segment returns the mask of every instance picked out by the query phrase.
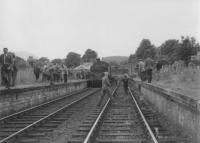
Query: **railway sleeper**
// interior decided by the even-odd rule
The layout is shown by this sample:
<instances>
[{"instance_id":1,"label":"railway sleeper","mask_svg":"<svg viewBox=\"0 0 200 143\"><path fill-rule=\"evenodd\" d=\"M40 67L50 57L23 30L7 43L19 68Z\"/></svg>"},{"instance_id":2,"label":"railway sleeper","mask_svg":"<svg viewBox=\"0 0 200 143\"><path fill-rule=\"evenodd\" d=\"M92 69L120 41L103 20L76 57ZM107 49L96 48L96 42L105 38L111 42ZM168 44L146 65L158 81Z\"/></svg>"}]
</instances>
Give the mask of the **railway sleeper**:
<instances>
[{"instance_id":1,"label":"railway sleeper","mask_svg":"<svg viewBox=\"0 0 200 143\"><path fill-rule=\"evenodd\" d=\"M30 138L24 137L19 140L21 141L17 143L38 143L38 139L36 138Z\"/></svg>"},{"instance_id":2,"label":"railway sleeper","mask_svg":"<svg viewBox=\"0 0 200 143\"><path fill-rule=\"evenodd\" d=\"M98 138L95 140L99 143L147 143L146 139L124 139L124 138L110 139Z\"/></svg>"}]
</instances>

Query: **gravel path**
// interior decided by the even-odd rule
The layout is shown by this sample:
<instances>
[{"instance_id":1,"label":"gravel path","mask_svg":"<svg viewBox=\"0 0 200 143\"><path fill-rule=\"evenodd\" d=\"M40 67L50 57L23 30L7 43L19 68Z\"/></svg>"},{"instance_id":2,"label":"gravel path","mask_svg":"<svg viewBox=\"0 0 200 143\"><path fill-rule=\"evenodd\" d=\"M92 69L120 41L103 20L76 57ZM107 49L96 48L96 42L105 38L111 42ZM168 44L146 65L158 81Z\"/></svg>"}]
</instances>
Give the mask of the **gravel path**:
<instances>
[{"instance_id":1,"label":"gravel path","mask_svg":"<svg viewBox=\"0 0 200 143\"><path fill-rule=\"evenodd\" d=\"M99 100L101 93L102 92L98 92L94 95L93 95L87 100L78 105L79 106L75 108L78 109L75 111L69 119L62 124L57 127L53 132L49 133L43 138L40 139L40 143L68 143L66 142L70 140L72 133L73 135L81 124L93 110L96 106Z\"/></svg>"}]
</instances>

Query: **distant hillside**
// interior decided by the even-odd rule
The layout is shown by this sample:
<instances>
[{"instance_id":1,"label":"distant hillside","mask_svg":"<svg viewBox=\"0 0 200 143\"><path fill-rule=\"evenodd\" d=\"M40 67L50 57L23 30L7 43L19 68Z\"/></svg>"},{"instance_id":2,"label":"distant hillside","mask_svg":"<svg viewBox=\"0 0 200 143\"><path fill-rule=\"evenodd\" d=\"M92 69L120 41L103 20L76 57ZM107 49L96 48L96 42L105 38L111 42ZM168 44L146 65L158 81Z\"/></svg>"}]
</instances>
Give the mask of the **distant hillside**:
<instances>
[{"instance_id":1,"label":"distant hillside","mask_svg":"<svg viewBox=\"0 0 200 143\"><path fill-rule=\"evenodd\" d=\"M102 61L104 61L108 63L111 63L109 62L114 61L118 63L125 61L129 60L128 59L128 57L124 56L111 56L107 57L102 57Z\"/></svg>"}]
</instances>

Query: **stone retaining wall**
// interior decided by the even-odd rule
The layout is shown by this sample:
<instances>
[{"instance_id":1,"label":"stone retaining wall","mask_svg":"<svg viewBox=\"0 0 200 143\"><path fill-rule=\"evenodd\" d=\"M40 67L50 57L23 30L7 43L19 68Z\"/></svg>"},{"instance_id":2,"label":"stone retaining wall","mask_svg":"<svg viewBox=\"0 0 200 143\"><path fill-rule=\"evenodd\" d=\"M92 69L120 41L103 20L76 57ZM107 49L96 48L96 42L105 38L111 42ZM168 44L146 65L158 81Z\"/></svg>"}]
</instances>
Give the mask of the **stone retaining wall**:
<instances>
[{"instance_id":1,"label":"stone retaining wall","mask_svg":"<svg viewBox=\"0 0 200 143\"><path fill-rule=\"evenodd\" d=\"M83 89L87 87L87 81L78 81L80 82L75 82L64 84L57 84L53 86L47 85L41 85L30 87L19 88L11 89L10 90L4 89L0 90L0 118L7 115L11 114L24 109L27 108L40 104L59 97L71 92L76 91Z\"/></svg>"},{"instance_id":2,"label":"stone retaining wall","mask_svg":"<svg viewBox=\"0 0 200 143\"><path fill-rule=\"evenodd\" d=\"M140 81L133 81L133 83L132 87L136 87L140 92L142 96L143 94L144 99L151 103L157 110L159 112L163 114L174 123L185 129L188 134L194 138L195 142L200 143L200 105L199 101L196 100L189 97L188 96L177 93L171 90L162 88L155 85L146 83L142 83L142 85Z\"/></svg>"}]
</instances>

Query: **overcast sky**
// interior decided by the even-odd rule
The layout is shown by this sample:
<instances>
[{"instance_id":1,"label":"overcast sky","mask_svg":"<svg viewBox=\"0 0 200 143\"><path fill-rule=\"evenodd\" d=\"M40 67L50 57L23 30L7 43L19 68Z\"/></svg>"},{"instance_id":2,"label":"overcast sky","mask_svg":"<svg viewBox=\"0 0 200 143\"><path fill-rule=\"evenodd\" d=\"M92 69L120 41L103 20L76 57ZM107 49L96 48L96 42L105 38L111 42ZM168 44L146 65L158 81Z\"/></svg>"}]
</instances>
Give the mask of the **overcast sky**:
<instances>
[{"instance_id":1,"label":"overcast sky","mask_svg":"<svg viewBox=\"0 0 200 143\"><path fill-rule=\"evenodd\" d=\"M100 57L104 56L123 55L128 56L134 52L143 38L147 38L151 40L154 45L158 46L167 39L175 38L179 40L181 35L186 35L193 36L200 42L200 0L0 0L0 49L6 46L13 51L27 51L39 57L44 56L51 58L62 58L66 57L67 53L71 51L77 52L83 54L86 49L90 48L96 50Z\"/></svg>"}]
</instances>

